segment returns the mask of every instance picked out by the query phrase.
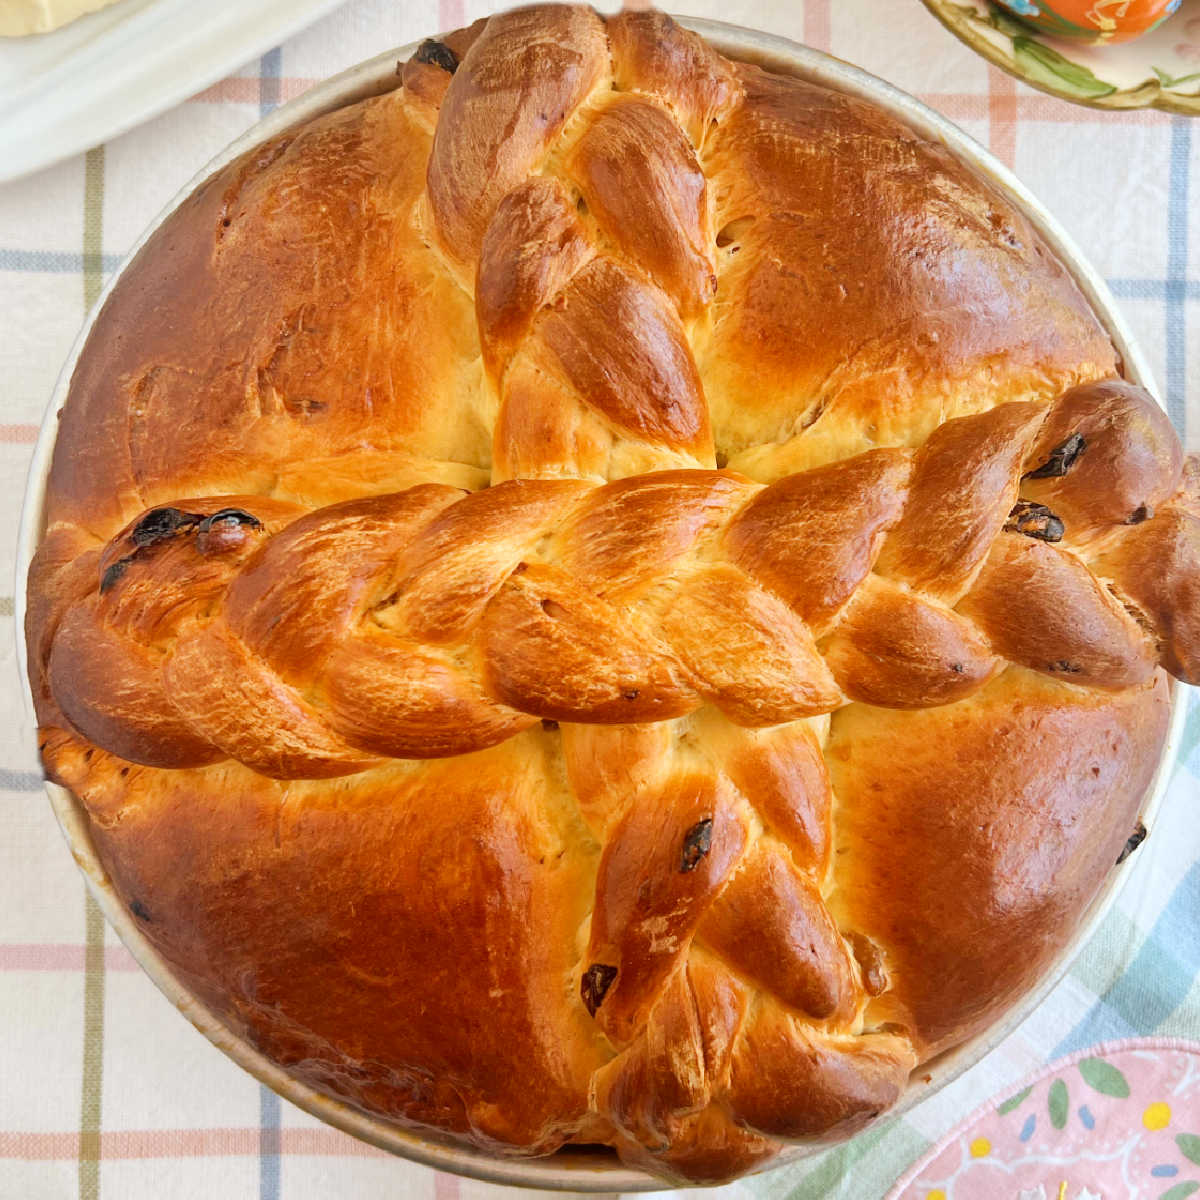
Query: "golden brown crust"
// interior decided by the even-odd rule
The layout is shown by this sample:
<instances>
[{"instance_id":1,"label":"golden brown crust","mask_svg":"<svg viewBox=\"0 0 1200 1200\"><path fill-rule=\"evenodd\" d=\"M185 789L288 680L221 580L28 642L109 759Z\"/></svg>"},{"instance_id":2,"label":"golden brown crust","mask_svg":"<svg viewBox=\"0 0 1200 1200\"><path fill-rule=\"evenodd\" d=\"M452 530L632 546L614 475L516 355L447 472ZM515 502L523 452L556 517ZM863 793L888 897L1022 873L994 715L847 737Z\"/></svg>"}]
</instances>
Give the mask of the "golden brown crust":
<instances>
[{"instance_id":1,"label":"golden brown crust","mask_svg":"<svg viewBox=\"0 0 1200 1200\"><path fill-rule=\"evenodd\" d=\"M1165 411L1140 389L1122 380L1111 379L1075 387L1061 397L1042 429L1031 455L1032 474L1026 480L1024 495L1049 506L1078 532L1145 519L1178 492L1182 480L1183 452ZM1065 458L1070 458L1070 467L1062 470Z\"/></svg>"},{"instance_id":2,"label":"golden brown crust","mask_svg":"<svg viewBox=\"0 0 1200 1200\"><path fill-rule=\"evenodd\" d=\"M843 1138L863 1127L897 1100L917 1059L905 1039L884 1034L869 1034L832 1044L811 1040L795 1018L778 1006L763 1005L745 1033L734 1056L731 1071L732 1108L735 1119L786 1140Z\"/></svg>"},{"instance_id":3,"label":"golden brown crust","mask_svg":"<svg viewBox=\"0 0 1200 1200\"><path fill-rule=\"evenodd\" d=\"M474 319L470 301L440 267L440 258L411 233L411 210L422 192L429 137L398 91L328 115L265 146L204 183L150 241L123 277L119 300L104 306L76 370L51 470L48 519L73 521L107 536L144 506L183 495L268 490L279 466L373 449L392 462L416 458L486 464L489 432L479 411Z\"/></svg>"},{"instance_id":4,"label":"golden brown crust","mask_svg":"<svg viewBox=\"0 0 1200 1200\"><path fill-rule=\"evenodd\" d=\"M1129 597L1158 631L1163 665L1181 680L1200 686L1200 517L1179 506L1156 521L1121 532L1110 550L1094 564L1097 572L1113 579L1120 595Z\"/></svg>"},{"instance_id":5,"label":"golden brown crust","mask_svg":"<svg viewBox=\"0 0 1200 1200\"><path fill-rule=\"evenodd\" d=\"M897 1100L917 1062L985 1027L1037 979L1069 938L1130 830L1164 736L1167 671L1200 679L1200 476L1148 395L1117 379L1114 350L1065 271L1012 206L967 167L865 102L729 61L664 15L544 6L496 16L418 50L394 91L295 128L216 174L169 218L123 275L79 359L52 466L46 534L30 574L28 645L46 769L81 798L116 889L179 978L236 1030L304 1081L374 1115L455 1135L498 1154L546 1154L565 1142L601 1142L667 1178L716 1182L765 1163L788 1141L845 1138Z\"/></svg>"},{"instance_id":6,"label":"golden brown crust","mask_svg":"<svg viewBox=\"0 0 1200 1200\"><path fill-rule=\"evenodd\" d=\"M970 421L953 419L937 428L914 459L912 483L903 517L889 537L881 557L880 571L948 604L960 600L991 547L997 525L1009 514L1016 497L1030 438L1046 419L1046 411L1026 402L1000 405ZM973 498L975 506L963 503L964 496Z\"/></svg>"},{"instance_id":7,"label":"golden brown crust","mask_svg":"<svg viewBox=\"0 0 1200 1200\"><path fill-rule=\"evenodd\" d=\"M1028 223L956 159L860 100L739 66L746 101L718 125L705 149L705 168L728 184L715 221L731 240L711 337L698 354L715 427L721 429L733 466L762 479L879 445L921 443L943 418L989 406L972 398L1003 393L1008 399L1049 398L1076 380L1115 374L1115 355L1061 265L1054 261ZM856 161L855 171L843 169L847 153Z\"/></svg>"},{"instance_id":8,"label":"golden brown crust","mask_svg":"<svg viewBox=\"0 0 1200 1200\"><path fill-rule=\"evenodd\" d=\"M698 35L679 26L666 14L652 10L637 11L625 9L606 21L613 62L613 82L618 90L651 96L672 111L694 146L702 146L714 122L718 123L740 101L741 91L734 66Z\"/></svg>"},{"instance_id":9,"label":"golden brown crust","mask_svg":"<svg viewBox=\"0 0 1200 1200\"><path fill-rule=\"evenodd\" d=\"M927 1054L946 1047L991 1020L1035 979L1049 952L1094 894L1133 828L1169 715L1164 680L1110 697L1098 692L1084 697L1045 677L1012 669L966 702L917 712L894 712L852 705L835 716L826 753L837 803L838 874L833 908L841 925L859 929L885 951L890 990L871 1004L872 1021L893 1021L910 1030Z\"/></svg>"},{"instance_id":10,"label":"golden brown crust","mask_svg":"<svg viewBox=\"0 0 1200 1200\"><path fill-rule=\"evenodd\" d=\"M576 929L587 917L587 900L576 884L590 857L571 822L554 774L549 739L528 735L469 759L469 786L456 759L434 768L366 773L332 790L317 784L278 784L243 768L223 767L212 778L134 768L122 779L115 760L97 766L81 791L101 813L105 791L121 793L119 822L99 826L101 857L148 937L204 999L301 1078L360 1106L402 1119L468 1132L531 1152L551 1149L586 1122L588 1073L605 1055L583 1006L565 1003L565 980L574 968Z\"/></svg>"},{"instance_id":11,"label":"golden brown crust","mask_svg":"<svg viewBox=\"0 0 1200 1200\"><path fill-rule=\"evenodd\" d=\"M609 66L605 29L593 10L563 5L545 5L502 13L486 24L466 55L446 91L429 159L428 194L442 245L459 262L473 266L478 259L483 236L500 200L526 177Z\"/></svg>"},{"instance_id":12,"label":"golden brown crust","mask_svg":"<svg viewBox=\"0 0 1200 1200\"><path fill-rule=\"evenodd\" d=\"M643 267L674 301L684 319L698 315L714 296L718 284L712 254L711 208L706 181L690 141L671 116L650 101L630 97L614 102L600 112L575 146L576 175L583 200L595 218L600 236L612 241L620 252Z\"/></svg>"},{"instance_id":13,"label":"golden brown crust","mask_svg":"<svg viewBox=\"0 0 1200 1200\"><path fill-rule=\"evenodd\" d=\"M1105 565L1143 596L1130 563L1118 564L1124 523L1075 540L1049 510L1013 498L1025 446L1017 439L1003 449L1004 470L976 469L935 507L915 488L917 511L931 516L923 543L909 532L911 452L879 449L762 486L714 472L664 472L597 486L576 480L513 480L465 496L439 484L338 504L299 517L297 507L251 497L213 499L151 509L110 542L95 561L95 591L67 608L46 657L49 685L70 725L105 749L155 767L199 765L223 754L278 779L357 774L385 751L406 758L442 757L485 748L530 726L534 719L616 725L671 720L711 703L738 727L770 726L832 712L851 699L887 707L921 709L972 695L1009 663L1110 691L1146 685L1157 665L1176 660L1181 629L1167 591L1132 610L1086 564L1099 547ZM945 422L919 481L950 445L964 462L987 465L971 438L989 445L1005 409L1014 408L1026 443L1038 434L1024 404ZM1179 498L1143 523L1156 548L1179 541L1179 521L1195 521ZM886 578L919 579L932 561L953 561L952 594L971 587L951 609L939 575L928 590ZM1171 560L1166 577L1185 592L1196 583L1195 565ZM104 663L114 664L121 686L110 684Z\"/></svg>"},{"instance_id":14,"label":"golden brown crust","mask_svg":"<svg viewBox=\"0 0 1200 1200\"><path fill-rule=\"evenodd\" d=\"M748 981L759 984L792 1008L818 1020L847 1019L853 1009L856 999L850 955L814 881L796 869L786 846L763 837L746 856L741 868L703 922L698 933L706 945L737 968ZM747 929L757 930L755 939L744 936Z\"/></svg>"}]
</instances>

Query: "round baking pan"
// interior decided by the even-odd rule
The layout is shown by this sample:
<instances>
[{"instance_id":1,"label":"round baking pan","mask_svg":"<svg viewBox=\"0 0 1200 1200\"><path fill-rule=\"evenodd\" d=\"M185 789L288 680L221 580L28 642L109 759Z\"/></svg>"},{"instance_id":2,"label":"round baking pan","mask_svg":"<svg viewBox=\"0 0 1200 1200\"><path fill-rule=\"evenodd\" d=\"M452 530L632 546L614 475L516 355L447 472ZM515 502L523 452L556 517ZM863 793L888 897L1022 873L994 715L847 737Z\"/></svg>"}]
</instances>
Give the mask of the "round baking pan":
<instances>
[{"instance_id":1,"label":"round baking pan","mask_svg":"<svg viewBox=\"0 0 1200 1200\"><path fill-rule=\"evenodd\" d=\"M274 1091L320 1119L384 1150L444 1170L498 1183L548 1189L613 1192L657 1190L666 1186L660 1179L622 1165L611 1151L572 1147L543 1158L496 1159L485 1152L375 1118L321 1094L293 1078L230 1031L177 980L119 901L96 855L85 809L68 790L46 783L61 828L99 906L132 955L170 1001L218 1048ZM835 58L775 36L712 21L681 18L681 23L706 37L727 56L755 62L869 100L971 164L1024 213L1058 255L1108 331L1120 355L1127 377L1154 391L1151 374L1107 288L1049 214L1015 177L954 125L900 90ZM27 570L43 529L45 487L57 431L57 413L65 402L76 362L103 302L143 243L200 182L238 156L288 128L334 109L399 87L396 65L416 51L416 43L377 56L319 85L255 125L217 156L183 189L134 246L88 318L60 374L35 448L19 532L16 598L19 663L27 679L23 630ZM923 1066L890 1116L906 1111L982 1059L1038 1006L1095 932L1137 855L1111 872L1068 945L1039 982L997 1025ZM1172 719L1159 768L1142 806L1142 820L1149 830L1168 781L1184 712L1172 683ZM768 1169L815 1152L796 1146L768 1165Z\"/></svg>"}]
</instances>

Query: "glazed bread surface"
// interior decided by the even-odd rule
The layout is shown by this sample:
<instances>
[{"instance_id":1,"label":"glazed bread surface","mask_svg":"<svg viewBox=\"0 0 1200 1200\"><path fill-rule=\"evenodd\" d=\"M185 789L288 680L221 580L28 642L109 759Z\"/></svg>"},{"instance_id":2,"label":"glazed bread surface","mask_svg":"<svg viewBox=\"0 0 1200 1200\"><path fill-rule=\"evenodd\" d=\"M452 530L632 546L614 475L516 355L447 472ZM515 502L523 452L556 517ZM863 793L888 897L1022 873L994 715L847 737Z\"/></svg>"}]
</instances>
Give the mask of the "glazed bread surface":
<instances>
[{"instance_id":1,"label":"glazed bread surface","mask_svg":"<svg viewBox=\"0 0 1200 1200\"><path fill-rule=\"evenodd\" d=\"M669 1179L722 1181L767 1162L786 1145L846 1138L898 1101L919 1065L996 1021L1062 951L1130 836L1163 747L1171 675L1200 679L1200 474L1151 397L1125 380L1111 343L1064 268L1009 200L952 155L864 101L728 59L662 14L545 6L505 13L420 47L391 91L288 130L207 179L147 241L96 318L60 419L41 546L30 572L27 637L45 768L83 802L106 870L142 930L179 978L237 1033L309 1085L374 1115L513 1156L596 1142Z\"/></svg>"}]
</instances>

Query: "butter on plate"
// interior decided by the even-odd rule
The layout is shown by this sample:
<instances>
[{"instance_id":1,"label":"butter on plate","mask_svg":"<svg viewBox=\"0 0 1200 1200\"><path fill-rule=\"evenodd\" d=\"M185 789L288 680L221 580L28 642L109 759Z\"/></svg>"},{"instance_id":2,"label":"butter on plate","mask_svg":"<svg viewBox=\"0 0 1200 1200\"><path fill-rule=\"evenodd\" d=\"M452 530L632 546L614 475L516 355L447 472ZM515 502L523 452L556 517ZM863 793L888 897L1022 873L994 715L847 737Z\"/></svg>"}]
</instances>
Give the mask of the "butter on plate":
<instances>
[{"instance_id":1,"label":"butter on plate","mask_svg":"<svg viewBox=\"0 0 1200 1200\"><path fill-rule=\"evenodd\" d=\"M50 32L67 24L86 14L111 5L118 0L0 0L0 37L15 37Z\"/></svg>"}]
</instances>

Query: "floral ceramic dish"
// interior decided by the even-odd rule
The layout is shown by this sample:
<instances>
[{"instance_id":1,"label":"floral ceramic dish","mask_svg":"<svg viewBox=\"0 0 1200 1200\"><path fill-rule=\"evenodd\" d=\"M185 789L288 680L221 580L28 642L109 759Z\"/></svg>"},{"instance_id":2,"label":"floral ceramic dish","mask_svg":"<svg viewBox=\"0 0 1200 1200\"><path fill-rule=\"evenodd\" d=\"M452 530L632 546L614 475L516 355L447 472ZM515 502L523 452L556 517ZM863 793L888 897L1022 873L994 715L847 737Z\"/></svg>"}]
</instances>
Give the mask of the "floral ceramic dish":
<instances>
[{"instance_id":1,"label":"floral ceramic dish","mask_svg":"<svg viewBox=\"0 0 1200 1200\"><path fill-rule=\"evenodd\" d=\"M990 61L1031 86L1070 101L1095 107L1114 109L1152 107L1189 115L1200 115L1200 0L1184 0L1178 12L1145 36L1123 44L1099 46L1050 37L1018 21L998 5L985 0L923 0L932 13L958 37Z\"/></svg>"},{"instance_id":2,"label":"floral ceramic dish","mask_svg":"<svg viewBox=\"0 0 1200 1200\"><path fill-rule=\"evenodd\" d=\"M1010 1197L1014 1200L1103 1200L1107 1197L1135 1197L1139 1200L1184 1200L1200 1192L1200 1049L1195 1043L1172 1038L1142 1038L1102 1044L1054 1063L1019 1088L982 1106L905 1173L884 1200L969 1200L980 1197Z\"/></svg>"}]
</instances>

